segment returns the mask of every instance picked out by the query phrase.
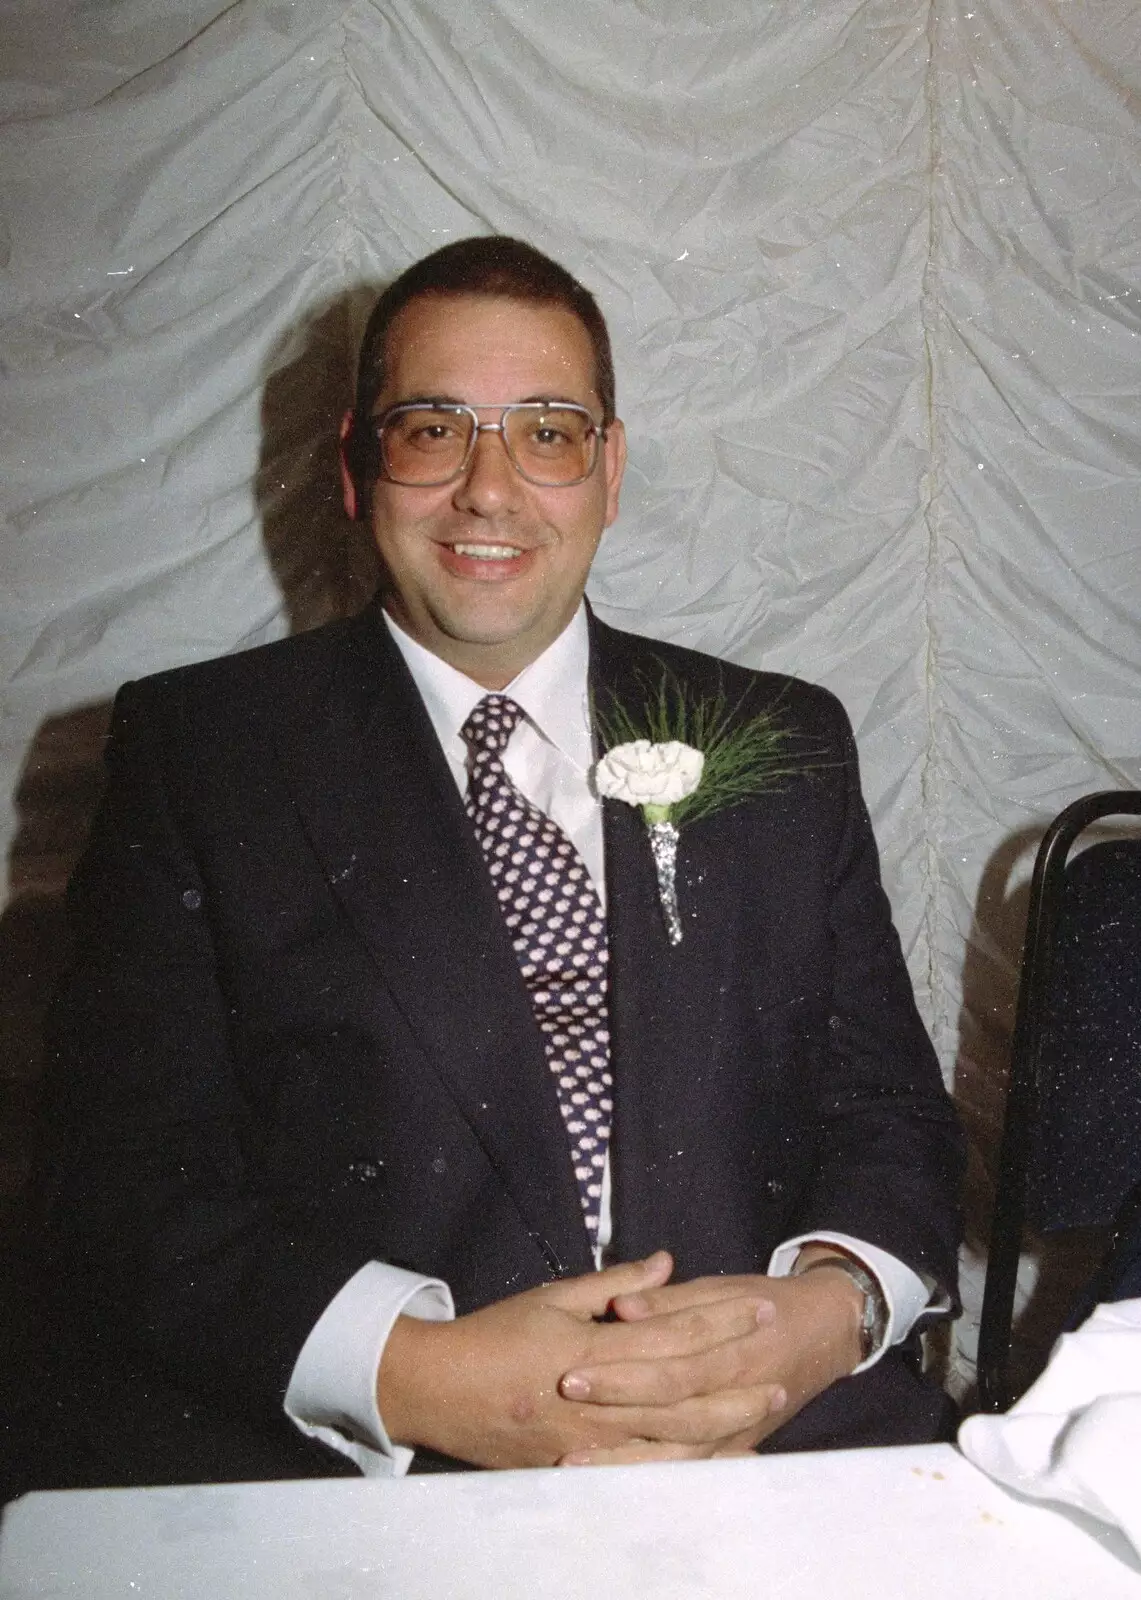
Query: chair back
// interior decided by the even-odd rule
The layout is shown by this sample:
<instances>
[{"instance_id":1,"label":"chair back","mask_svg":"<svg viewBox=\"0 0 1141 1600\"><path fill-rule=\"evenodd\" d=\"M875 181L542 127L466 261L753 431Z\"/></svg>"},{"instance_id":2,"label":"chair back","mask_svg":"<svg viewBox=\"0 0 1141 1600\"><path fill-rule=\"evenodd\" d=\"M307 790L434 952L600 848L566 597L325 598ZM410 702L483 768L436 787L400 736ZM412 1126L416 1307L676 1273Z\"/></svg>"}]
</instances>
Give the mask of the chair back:
<instances>
[{"instance_id":1,"label":"chair back","mask_svg":"<svg viewBox=\"0 0 1141 1600\"><path fill-rule=\"evenodd\" d=\"M1051 975L1038 1044L1037 1102L1027 1170L1027 1221L1041 1232L1110 1225L1129 1191L1141 1180L1141 839L1124 839L1094 844L1069 860L1062 880Z\"/></svg>"}]
</instances>

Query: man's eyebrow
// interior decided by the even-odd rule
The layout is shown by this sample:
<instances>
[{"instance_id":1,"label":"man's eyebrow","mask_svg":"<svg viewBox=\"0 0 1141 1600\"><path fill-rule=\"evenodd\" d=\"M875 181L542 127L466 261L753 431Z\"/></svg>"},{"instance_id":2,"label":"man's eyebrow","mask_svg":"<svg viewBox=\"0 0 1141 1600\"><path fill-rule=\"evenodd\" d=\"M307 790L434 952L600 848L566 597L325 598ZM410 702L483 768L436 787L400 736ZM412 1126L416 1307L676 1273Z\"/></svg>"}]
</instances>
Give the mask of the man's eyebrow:
<instances>
[{"instance_id":1,"label":"man's eyebrow","mask_svg":"<svg viewBox=\"0 0 1141 1600\"><path fill-rule=\"evenodd\" d=\"M414 394L394 402L382 409L390 410L397 406L412 405L435 406L465 406L474 407L516 404L533 404L582 406L584 402L549 393L535 394L513 402L490 401L486 402L470 401L452 395L430 394Z\"/></svg>"},{"instance_id":2,"label":"man's eyebrow","mask_svg":"<svg viewBox=\"0 0 1141 1600\"><path fill-rule=\"evenodd\" d=\"M431 394L414 394L393 401L382 410L391 410L397 406L410 405L439 406L459 406L467 403L458 397L449 395Z\"/></svg>"},{"instance_id":3,"label":"man's eyebrow","mask_svg":"<svg viewBox=\"0 0 1141 1600\"><path fill-rule=\"evenodd\" d=\"M584 402L572 399L568 396L562 396L548 392L548 393L530 396L517 403L522 404L545 404L553 407L562 405L575 406L584 406Z\"/></svg>"}]
</instances>

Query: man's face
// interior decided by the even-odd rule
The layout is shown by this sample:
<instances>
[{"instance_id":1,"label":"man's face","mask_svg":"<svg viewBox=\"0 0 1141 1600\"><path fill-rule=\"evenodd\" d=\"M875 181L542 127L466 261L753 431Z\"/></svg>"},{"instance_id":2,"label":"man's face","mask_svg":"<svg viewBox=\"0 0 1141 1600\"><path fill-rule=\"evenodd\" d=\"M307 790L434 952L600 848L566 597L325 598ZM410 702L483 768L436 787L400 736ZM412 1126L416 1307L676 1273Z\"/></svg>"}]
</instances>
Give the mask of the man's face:
<instances>
[{"instance_id":1,"label":"man's face","mask_svg":"<svg viewBox=\"0 0 1141 1600\"><path fill-rule=\"evenodd\" d=\"M397 623L428 649L489 688L501 688L558 636L577 608L601 533L615 519L625 454L622 424L611 424L591 476L579 485L541 488L525 480L511 464L499 433L480 433L467 471L454 481L438 487L405 487L380 479L372 491L372 527L383 565L384 604ZM408 304L395 320L388 335L385 386L375 405L376 414L395 404L427 397L474 405L481 421L498 422L500 405L539 398L573 401L601 418L590 337L576 316L563 308L481 296L448 297L424 296Z\"/></svg>"}]
</instances>

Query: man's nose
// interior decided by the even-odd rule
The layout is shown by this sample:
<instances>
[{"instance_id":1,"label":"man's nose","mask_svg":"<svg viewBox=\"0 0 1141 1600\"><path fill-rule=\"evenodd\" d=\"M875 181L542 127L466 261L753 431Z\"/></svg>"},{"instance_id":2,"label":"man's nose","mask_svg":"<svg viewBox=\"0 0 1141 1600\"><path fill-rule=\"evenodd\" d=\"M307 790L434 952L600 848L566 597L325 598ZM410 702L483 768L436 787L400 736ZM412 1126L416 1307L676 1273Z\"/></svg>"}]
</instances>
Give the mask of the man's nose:
<instances>
[{"instance_id":1,"label":"man's nose","mask_svg":"<svg viewBox=\"0 0 1141 1600\"><path fill-rule=\"evenodd\" d=\"M487 515L515 509L522 501L523 481L509 458L502 433L496 428L484 427L477 435L468 467L457 483L454 499L457 508L481 515Z\"/></svg>"}]
</instances>

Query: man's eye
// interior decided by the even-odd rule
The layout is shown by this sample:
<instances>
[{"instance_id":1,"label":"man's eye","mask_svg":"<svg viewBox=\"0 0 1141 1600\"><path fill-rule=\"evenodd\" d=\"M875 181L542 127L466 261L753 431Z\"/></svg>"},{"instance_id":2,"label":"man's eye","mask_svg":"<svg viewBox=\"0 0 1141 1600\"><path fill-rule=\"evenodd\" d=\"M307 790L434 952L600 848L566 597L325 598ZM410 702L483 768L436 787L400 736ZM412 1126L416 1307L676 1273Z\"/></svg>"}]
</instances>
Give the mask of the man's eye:
<instances>
[{"instance_id":1,"label":"man's eye","mask_svg":"<svg viewBox=\"0 0 1141 1600\"><path fill-rule=\"evenodd\" d=\"M403 432L404 439L411 446L424 449L449 445L455 442L460 436L458 429L452 424L442 421L432 421L417 424L413 423L406 426Z\"/></svg>"},{"instance_id":2,"label":"man's eye","mask_svg":"<svg viewBox=\"0 0 1141 1600\"><path fill-rule=\"evenodd\" d=\"M529 442L532 448L542 450L547 452L566 449L572 446L574 442L564 430L549 424L542 424L530 429Z\"/></svg>"}]
</instances>

